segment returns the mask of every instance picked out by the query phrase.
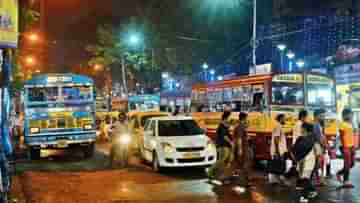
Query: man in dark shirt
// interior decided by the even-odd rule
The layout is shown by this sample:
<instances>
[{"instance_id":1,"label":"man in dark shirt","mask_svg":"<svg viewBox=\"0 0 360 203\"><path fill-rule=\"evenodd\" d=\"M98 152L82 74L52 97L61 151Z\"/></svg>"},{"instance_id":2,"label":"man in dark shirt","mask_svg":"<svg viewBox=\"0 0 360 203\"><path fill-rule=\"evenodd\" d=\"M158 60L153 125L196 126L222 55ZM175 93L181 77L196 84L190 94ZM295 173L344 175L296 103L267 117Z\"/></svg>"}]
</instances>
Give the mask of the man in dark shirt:
<instances>
[{"instance_id":1,"label":"man in dark shirt","mask_svg":"<svg viewBox=\"0 0 360 203\"><path fill-rule=\"evenodd\" d=\"M227 111L225 111L222 116L222 120L217 129L216 134L216 142L218 155L216 163L209 169L208 174L210 179L215 179L211 181L216 184L221 185L222 185L222 181L226 178L224 174L225 170L229 165L229 164L232 160L232 146L233 146L229 129L230 127L229 121L228 121L231 114L231 112Z\"/></svg>"},{"instance_id":2,"label":"man in dark shirt","mask_svg":"<svg viewBox=\"0 0 360 203\"><path fill-rule=\"evenodd\" d=\"M326 185L325 181L324 180L324 174L320 174L318 170L323 168L321 159L322 160L324 160L324 157L326 152L327 146L327 142L326 138L324 134L325 110L323 109L318 109L314 111L314 127L313 132L315 136L315 146L314 146L316 157L316 165L314 173L314 177L316 181L316 185Z\"/></svg>"},{"instance_id":3,"label":"man in dark shirt","mask_svg":"<svg viewBox=\"0 0 360 203\"><path fill-rule=\"evenodd\" d=\"M235 141L234 168L236 174L242 177L245 186L251 186L250 182L249 181L251 171L251 167L252 163L250 152L250 147L248 135L246 131L248 126L248 122L247 117L249 116L245 113L241 112L239 115L239 123L236 127L234 133L235 137Z\"/></svg>"}]
</instances>

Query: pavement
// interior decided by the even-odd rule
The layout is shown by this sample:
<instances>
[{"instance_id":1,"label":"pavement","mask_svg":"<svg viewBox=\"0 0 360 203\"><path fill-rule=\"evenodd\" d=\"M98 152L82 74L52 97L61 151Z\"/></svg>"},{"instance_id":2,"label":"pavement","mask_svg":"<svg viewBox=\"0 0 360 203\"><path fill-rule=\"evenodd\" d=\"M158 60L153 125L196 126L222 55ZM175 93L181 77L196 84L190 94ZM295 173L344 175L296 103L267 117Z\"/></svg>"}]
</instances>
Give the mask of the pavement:
<instances>
[{"instance_id":1,"label":"pavement","mask_svg":"<svg viewBox=\"0 0 360 203\"><path fill-rule=\"evenodd\" d=\"M83 159L80 154L73 152L62 154L54 153L55 155L45 153L43 159L38 161L30 161L22 160L16 164L17 175L14 179L13 190L13 196L19 203L68 203L75 202L82 203L103 202L107 203L134 202L163 202L180 203L184 202L199 203L229 203L233 202L242 203L252 202L259 203L286 203L297 202L297 195L293 187L274 187L266 183L266 174L261 171L257 171L255 177L255 188L248 190L241 194L232 191L234 185L218 186L209 184L203 171L192 169L184 169L170 170L163 174L154 173L148 165L135 158L131 159L129 169L109 169L107 158L109 145L97 145L97 152L92 159ZM333 203L342 202L351 203L360 202L360 166L355 166L351 178L355 186L354 190L347 190L339 188L340 184L333 180L328 180L329 186L319 188L319 196L310 202L326 202ZM333 174L342 167L342 160L334 160L332 170Z\"/></svg>"}]
</instances>

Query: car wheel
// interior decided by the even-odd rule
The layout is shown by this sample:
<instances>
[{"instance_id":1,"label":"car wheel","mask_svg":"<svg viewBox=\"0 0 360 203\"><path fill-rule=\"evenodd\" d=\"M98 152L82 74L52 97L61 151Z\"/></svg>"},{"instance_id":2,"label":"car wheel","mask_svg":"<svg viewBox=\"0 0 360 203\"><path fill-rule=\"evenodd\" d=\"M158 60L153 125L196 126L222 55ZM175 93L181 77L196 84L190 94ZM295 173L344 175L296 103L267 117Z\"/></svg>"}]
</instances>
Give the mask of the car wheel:
<instances>
[{"instance_id":1,"label":"car wheel","mask_svg":"<svg viewBox=\"0 0 360 203\"><path fill-rule=\"evenodd\" d=\"M29 151L29 158L32 160L39 160L40 158L41 153L41 149L35 148L30 148Z\"/></svg>"},{"instance_id":2,"label":"car wheel","mask_svg":"<svg viewBox=\"0 0 360 203\"><path fill-rule=\"evenodd\" d=\"M153 171L157 172L161 172L161 169L158 158L155 151L154 153L153 151L152 166Z\"/></svg>"}]
</instances>

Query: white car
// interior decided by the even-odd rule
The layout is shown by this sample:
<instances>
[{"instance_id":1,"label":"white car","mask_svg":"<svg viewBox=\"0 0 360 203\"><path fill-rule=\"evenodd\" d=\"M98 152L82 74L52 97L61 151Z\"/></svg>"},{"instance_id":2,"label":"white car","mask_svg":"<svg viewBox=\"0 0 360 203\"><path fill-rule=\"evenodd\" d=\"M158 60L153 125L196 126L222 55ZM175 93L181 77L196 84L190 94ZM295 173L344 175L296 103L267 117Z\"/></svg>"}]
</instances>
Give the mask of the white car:
<instances>
[{"instance_id":1,"label":"white car","mask_svg":"<svg viewBox=\"0 0 360 203\"><path fill-rule=\"evenodd\" d=\"M144 132L144 143L140 146L142 158L151 163L154 171L160 171L161 168L180 167L208 167L214 164L216 160L216 148L212 141L206 136L204 132L191 117L164 117L152 118L147 121Z\"/></svg>"}]
</instances>

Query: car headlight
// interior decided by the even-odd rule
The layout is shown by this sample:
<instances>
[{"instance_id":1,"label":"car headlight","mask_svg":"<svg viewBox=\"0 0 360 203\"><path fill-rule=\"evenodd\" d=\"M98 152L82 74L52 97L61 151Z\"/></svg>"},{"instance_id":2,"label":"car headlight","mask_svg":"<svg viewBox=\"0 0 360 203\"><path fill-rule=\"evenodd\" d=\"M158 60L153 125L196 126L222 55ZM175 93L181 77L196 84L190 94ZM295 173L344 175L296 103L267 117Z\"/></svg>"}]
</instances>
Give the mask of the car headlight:
<instances>
[{"instance_id":1,"label":"car headlight","mask_svg":"<svg viewBox=\"0 0 360 203\"><path fill-rule=\"evenodd\" d=\"M119 140L121 144L128 145L131 141L131 136L128 134L124 134L120 136Z\"/></svg>"},{"instance_id":2,"label":"car headlight","mask_svg":"<svg viewBox=\"0 0 360 203\"><path fill-rule=\"evenodd\" d=\"M87 130L91 130L92 129L92 125L88 124L86 125L84 125L84 129Z\"/></svg>"},{"instance_id":3,"label":"car headlight","mask_svg":"<svg viewBox=\"0 0 360 203\"><path fill-rule=\"evenodd\" d=\"M40 129L38 128L30 128L30 132L33 134L41 132L40 131Z\"/></svg>"},{"instance_id":4,"label":"car headlight","mask_svg":"<svg viewBox=\"0 0 360 203\"><path fill-rule=\"evenodd\" d=\"M163 143L161 144L164 152L168 154L169 153L173 153L174 151L174 147L168 143Z\"/></svg>"},{"instance_id":5,"label":"car headlight","mask_svg":"<svg viewBox=\"0 0 360 203\"><path fill-rule=\"evenodd\" d=\"M207 150L210 151L216 151L216 147L214 143L210 141L208 141L207 146Z\"/></svg>"}]
</instances>

